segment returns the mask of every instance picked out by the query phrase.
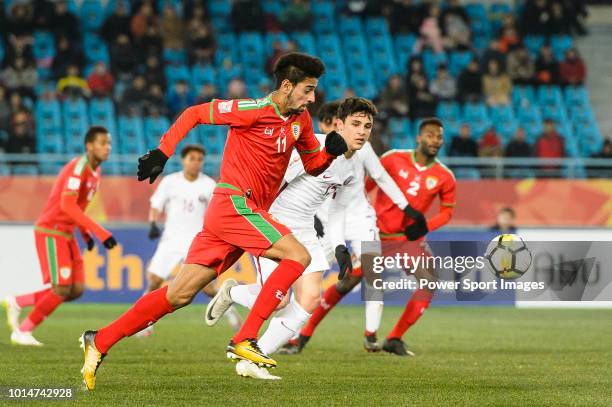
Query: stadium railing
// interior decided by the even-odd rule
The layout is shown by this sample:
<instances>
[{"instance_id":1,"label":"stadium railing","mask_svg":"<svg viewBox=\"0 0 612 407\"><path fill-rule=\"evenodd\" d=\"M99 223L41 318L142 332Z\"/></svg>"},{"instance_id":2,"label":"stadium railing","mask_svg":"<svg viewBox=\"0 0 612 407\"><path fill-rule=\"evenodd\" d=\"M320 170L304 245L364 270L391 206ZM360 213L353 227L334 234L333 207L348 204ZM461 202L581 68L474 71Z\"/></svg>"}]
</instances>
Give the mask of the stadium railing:
<instances>
[{"instance_id":1,"label":"stadium railing","mask_svg":"<svg viewBox=\"0 0 612 407\"><path fill-rule=\"evenodd\" d=\"M470 179L491 178L495 179L512 178L568 178L572 179L589 178L612 178L612 160L596 158L573 158L551 159L529 158L494 158L472 157L443 157L442 162L452 169L458 179ZM62 154L0 154L0 176L23 175L56 175L64 164L74 157L74 155ZM111 175L132 175L136 174L138 155L130 154L113 154L103 166L103 173ZM214 176L218 176L221 159L220 154L211 154L206 156L204 168L204 172ZM166 172L176 171L180 170L180 159L174 155L169 161L166 168Z\"/></svg>"}]
</instances>

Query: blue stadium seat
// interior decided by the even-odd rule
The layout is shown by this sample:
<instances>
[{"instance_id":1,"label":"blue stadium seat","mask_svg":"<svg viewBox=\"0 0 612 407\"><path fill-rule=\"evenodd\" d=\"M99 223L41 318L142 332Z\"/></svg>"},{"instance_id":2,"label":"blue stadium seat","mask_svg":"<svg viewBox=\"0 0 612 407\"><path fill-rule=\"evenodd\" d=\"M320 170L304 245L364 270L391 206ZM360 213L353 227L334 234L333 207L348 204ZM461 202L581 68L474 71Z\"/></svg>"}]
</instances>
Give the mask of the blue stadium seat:
<instances>
[{"instance_id":1,"label":"blue stadium seat","mask_svg":"<svg viewBox=\"0 0 612 407\"><path fill-rule=\"evenodd\" d=\"M114 106L112 100L108 98L93 98L89 104L89 118L91 125L100 125L106 127L112 135L116 135L116 123Z\"/></svg>"},{"instance_id":2,"label":"blue stadium seat","mask_svg":"<svg viewBox=\"0 0 612 407\"><path fill-rule=\"evenodd\" d=\"M521 121L521 127L523 127L525 131L527 140L529 143L533 144L536 140L541 134L543 130L542 121Z\"/></svg>"},{"instance_id":3,"label":"blue stadium seat","mask_svg":"<svg viewBox=\"0 0 612 407\"><path fill-rule=\"evenodd\" d=\"M194 64L191 69L191 82L196 89L197 89L204 84L216 84L216 74L215 69L212 65L208 64L204 65L200 64Z\"/></svg>"},{"instance_id":4,"label":"blue stadium seat","mask_svg":"<svg viewBox=\"0 0 612 407\"><path fill-rule=\"evenodd\" d=\"M452 139L452 137L459 135L461 125L463 124L462 121L456 120L444 120L444 123L445 133L448 137L448 140ZM415 125L417 124L419 123L415 123Z\"/></svg>"},{"instance_id":5,"label":"blue stadium seat","mask_svg":"<svg viewBox=\"0 0 612 407\"><path fill-rule=\"evenodd\" d=\"M542 48L546 41L543 36L539 36L527 35L524 39L524 43L526 47L532 56L535 56L539 54L541 48Z\"/></svg>"},{"instance_id":6,"label":"blue stadium seat","mask_svg":"<svg viewBox=\"0 0 612 407\"><path fill-rule=\"evenodd\" d=\"M477 140L481 139L486 132L493 126L493 123L487 118L483 119L472 120L468 124L470 125L472 134L474 139Z\"/></svg>"},{"instance_id":7,"label":"blue stadium seat","mask_svg":"<svg viewBox=\"0 0 612 407\"><path fill-rule=\"evenodd\" d=\"M365 32L368 37L377 37L389 35L389 30L387 20L383 17L367 17L365 24Z\"/></svg>"},{"instance_id":8,"label":"blue stadium seat","mask_svg":"<svg viewBox=\"0 0 612 407\"><path fill-rule=\"evenodd\" d=\"M565 58L565 52L569 49L573 47L573 38L569 35L560 35L551 37L551 47L556 59L560 61Z\"/></svg>"},{"instance_id":9,"label":"blue stadium seat","mask_svg":"<svg viewBox=\"0 0 612 407\"><path fill-rule=\"evenodd\" d=\"M264 41L264 48L265 57L269 57L273 51L273 44L279 41L283 48L286 48L289 38L284 32L269 32L265 34Z\"/></svg>"},{"instance_id":10,"label":"blue stadium seat","mask_svg":"<svg viewBox=\"0 0 612 407\"><path fill-rule=\"evenodd\" d=\"M280 0L262 0L261 3L264 13L269 14L279 15L281 10L283 6Z\"/></svg>"},{"instance_id":11,"label":"blue stadium seat","mask_svg":"<svg viewBox=\"0 0 612 407\"><path fill-rule=\"evenodd\" d=\"M110 60L108 48L103 39L98 36L94 34L86 33L83 40L83 47L86 59L90 62L93 63L101 61L108 65Z\"/></svg>"},{"instance_id":12,"label":"blue stadium seat","mask_svg":"<svg viewBox=\"0 0 612 407\"><path fill-rule=\"evenodd\" d=\"M468 103L464 104L463 111L463 120L470 122L478 120L487 120L488 118L487 109L485 103L479 102L481 103Z\"/></svg>"},{"instance_id":13,"label":"blue stadium seat","mask_svg":"<svg viewBox=\"0 0 612 407\"><path fill-rule=\"evenodd\" d=\"M188 82L190 81L191 77L188 67L185 65L167 65L165 68L165 73L166 79L168 82L170 88L173 84L180 80Z\"/></svg>"},{"instance_id":14,"label":"blue stadium seat","mask_svg":"<svg viewBox=\"0 0 612 407\"><path fill-rule=\"evenodd\" d=\"M80 17L81 23L84 29L89 32L97 31L101 27L104 22L105 16L105 10L103 6L101 1L97 0L84 0L81 6L80 13Z\"/></svg>"},{"instance_id":15,"label":"blue stadium seat","mask_svg":"<svg viewBox=\"0 0 612 407\"><path fill-rule=\"evenodd\" d=\"M88 126L88 118L86 102L83 99L80 98L76 99L68 99L63 102L62 109L62 115L64 128L71 133L74 131L80 131L84 132Z\"/></svg>"},{"instance_id":16,"label":"blue stadium seat","mask_svg":"<svg viewBox=\"0 0 612 407\"><path fill-rule=\"evenodd\" d=\"M457 77L469 64L474 57L473 53L470 51L454 51L450 53L449 62L449 72L452 76Z\"/></svg>"},{"instance_id":17,"label":"blue stadium seat","mask_svg":"<svg viewBox=\"0 0 612 407\"><path fill-rule=\"evenodd\" d=\"M361 21L358 17L354 16L341 16L338 21L338 33L344 37L354 35L361 35L363 32L363 27Z\"/></svg>"},{"instance_id":18,"label":"blue stadium seat","mask_svg":"<svg viewBox=\"0 0 612 407\"><path fill-rule=\"evenodd\" d=\"M581 153L585 156L589 156L593 154L598 153L601 151L603 144L603 139L596 123L591 123L589 124L576 126L575 128L576 136L579 141Z\"/></svg>"},{"instance_id":19,"label":"blue stadium seat","mask_svg":"<svg viewBox=\"0 0 612 407\"><path fill-rule=\"evenodd\" d=\"M538 106L530 106L529 107L521 108L517 108L517 117L520 122L530 122L534 121L541 122L542 118L541 112Z\"/></svg>"},{"instance_id":20,"label":"blue stadium seat","mask_svg":"<svg viewBox=\"0 0 612 407\"><path fill-rule=\"evenodd\" d=\"M494 120L496 132L499 134L505 144L513 138L517 131L519 126L517 120L497 121Z\"/></svg>"},{"instance_id":21,"label":"blue stadium seat","mask_svg":"<svg viewBox=\"0 0 612 407\"><path fill-rule=\"evenodd\" d=\"M220 32L215 36L215 40L217 44L218 49L226 50L231 50L236 48L237 41L237 36L232 32Z\"/></svg>"},{"instance_id":22,"label":"blue stadium seat","mask_svg":"<svg viewBox=\"0 0 612 407\"><path fill-rule=\"evenodd\" d=\"M462 167L458 168L454 168L452 169L454 174L457 179L478 180L481 178L480 173L477 168L467 167Z\"/></svg>"},{"instance_id":23,"label":"blue stadium seat","mask_svg":"<svg viewBox=\"0 0 612 407\"><path fill-rule=\"evenodd\" d=\"M490 108L490 117L492 121L497 122L509 121L514 119L514 113L512 105L508 104L509 105L502 105L494 106Z\"/></svg>"},{"instance_id":24,"label":"blue stadium seat","mask_svg":"<svg viewBox=\"0 0 612 407\"><path fill-rule=\"evenodd\" d=\"M430 80L434 78L437 72L438 68L440 64L448 65L448 59L446 53L443 52L439 53L435 53L430 50L424 50L422 53L423 67L425 72L427 76Z\"/></svg>"},{"instance_id":25,"label":"blue stadium seat","mask_svg":"<svg viewBox=\"0 0 612 407\"><path fill-rule=\"evenodd\" d=\"M292 34L292 38L295 42L299 50L311 54L316 54L315 38L311 33L307 32L296 32Z\"/></svg>"},{"instance_id":26,"label":"blue stadium seat","mask_svg":"<svg viewBox=\"0 0 612 407\"><path fill-rule=\"evenodd\" d=\"M564 108L557 105L550 104L546 104L542 106L542 117L545 119L550 119L557 122L567 121L566 113Z\"/></svg>"},{"instance_id":27,"label":"blue stadium seat","mask_svg":"<svg viewBox=\"0 0 612 407\"><path fill-rule=\"evenodd\" d=\"M394 135L391 140L390 145L391 149L414 149L416 145L415 137L410 135L401 137L398 135Z\"/></svg>"},{"instance_id":28,"label":"blue stadium seat","mask_svg":"<svg viewBox=\"0 0 612 407\"><path fill-rule=\"evenodd\" d=\"M167 48L163 50L163 58L166 63L177 65L184 65L188 63L186 50L173 49Z\"/></svg>"},{"instance_id":29,"label":"blue stadium seat","mask_svg":"<svg viewBox=\"0 0 612 407\"><path fill-rule=\"evenodd\" d=\"M412 126L409 119L404 118L394 118L389 119L389 128L392 134L397 135L410 135L412 130Z\"/></svg>"},{"instance_id":30,"label":"blue stadium seat","mask_svg":"<svg viewBox=\"0 0 612 407\"><path fill-rule=\"evenodd\" d=\"M590 123L595 121L595 117L593 112L590 106L585 106L577 104L571 104L569 108L569 114L571 119L574 124Z\"/></svg>"},{"instance_id":31,"label":"blue stadium seat","mask_svg":"<svg viewBox=\"0 0 612 407\"><path fill-rule=\"evenodd\" d=\"M560 86L539 86L537 93L538 101L541 106L553 104L559 106L563 106L563 99Z\"/></svg>"},{"instance_id":32,"label":"blue stadium seat","mask_svg":"<svg viewBox=\"0 0 612 407\"><path fill-rule=\"evenodd\" d=\"M589 98L587 89L583 86L566 86L564 93L564 101L567 106L577 106L575 105L584 106L589 106Z\"/></svg>"},{"instance_id":33,"label":"blue stadium seat","mask_svg":"<svg viewBox=\"0 0 612 407\"><path fill-rule=\"evenodd\" d=\"M537 100L533 86L513 86L511 95L513 106L514 104L515 109L537 105Z\"/></svg>"},{"instance_id":34,"label":"blue stadium seat","mask_svg":"<svg viewBox=\"0 0 612 407\"><path fill-rule=\"evenodd\" d=\"M170 126L170 121L165 117L161 116L156 118L150 117L145 118L144 123L144 128L145 142L147 146L153 146L159 143L162 135L168 130ZM199 126L202 127L211 127L209 126Z\"/></svg>"},{"instance_id":35,"label":"blue stadium seat","mask_svg":"<svg viewBox=\"0 0 612 407\"><path fill-rule=\"evenodd\" d=\"M316 19L322 18L326 18L332 20L334 19L335 13L335 7L333 1L326 1L316 1L312 3L312 11Z\"/></svg>"},{"instance_id":36,"label":"blue stadium seat","mask_svg":"<svg viewBox=\"0 0 612 407\"><path fill-rule=\"evenodd\" d=\"M40 59L51 58L55 56L55 47L53 35L48 31L35 31L34 34L33 54L35 59L39 60Z\"/></svg>"},{"instance_id":37,"label":"blue stadium seat","mask_svg":"<svg viewBox=\"0 0 612 407\"><path fill-rule=\"evenodd\" d=\"M3 41L4 40L0 39L0 61L3 61L4 59L4 46Z\"/></svg>"},{"instance_id":38,"label":"blue stadium seat","mask_svg":"<svg viewBox=\"0 0 612 407\"><path fill-rule=\"evenodd\" d=\"M230 15L232 3L225 0L211 0L208 5L208 8L212 16L219 17L226 17Z\"/></svg>"},{"instance_id":39,"label":"blue stadium seat","mask_svg":"<svg viewBox=\"0 0 612 407\"><path fill-rule=\"evenodd\" d=\"M243 63L250 64L258 64L262 65L264 56L263 47L263 40L261 34L253 32L245 32L241 34L240 33L238 42L241 53L241 59Z\"/></svg>"},{"instance_id":40,"label":"blue stadium seat","mask_svg":"<svg viewBox=\"0 0 612 407\"><path fill-rule=\"evenodd\" d=\"M64 152L65 148L65 141L64 137L61 132L61 130L40 132L40 134L37 128L37 152L45 154L59 154Z\"/></svg>"},{"instance_id":41,"label":"blue stadium seat","mask_svg":"<svg viewBox=\"0 0 612 407\"><path fill-rule=\"evenodd\" d=\"M40 128L42 132L55 131L60 131L62 126L61 119L61 110L60 103L56 100L47 101L42 99L38 99L35 105L35 117L37 128Z\"/></svg>"},{"instance_id":42,"label":"blue stadium seat","mask_svg":"<svg viewBox=\"0 0 612 407\"><path fill-rule=\"evenodd\" d=\"M444 101L437 104L436 115L443 120L455 121L459 121L461 118L461 112L459 104L456 102L452 102Z\"/></svg>"},{"instance_id":43,"label":"blue stadium seat","mask_svg":"<svg viewBox=\"0 0 612 407\"><path fill-rule=\"evenodd\" d=\"M36 165L32 164L20 164L18 165L14 165L11 167L11 171L12 175L21 176L34 176L38 174L38 169Z\"/></svg>"},{"instance_id":44,"label":"blue stadium seat","mask_svg":"<svg viewBox=\"0 0 612 407\"><path fill-rule=\"evenodd\" d=\"M123 154L139 154L146 150L143 125L142 119L139 117L132 117L120 116L118 122L118 143L119 152Z\"/></svg>"}]
</instances>

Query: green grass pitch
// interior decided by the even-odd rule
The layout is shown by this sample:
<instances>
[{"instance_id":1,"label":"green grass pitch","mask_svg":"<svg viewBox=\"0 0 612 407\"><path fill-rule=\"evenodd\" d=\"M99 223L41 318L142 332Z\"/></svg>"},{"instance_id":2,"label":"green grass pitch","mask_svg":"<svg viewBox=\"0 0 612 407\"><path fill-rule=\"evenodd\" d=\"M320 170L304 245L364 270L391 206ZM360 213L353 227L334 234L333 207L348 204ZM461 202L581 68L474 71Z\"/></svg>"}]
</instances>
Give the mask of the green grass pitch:
<instances>
[{"instance_id":1,"label":"green grass pitch","mask_svg":"<svg viewBox=\"0 0 612 407\"><path fill-rule=\"evenodd\" d=\"M212 329L204 325L202 316L203 305L193 305L166 318L156 325L154 337L144 339L128 338L114 347L99 370L96 390L90 394L83 390L79 374L83 359L76 339L84 329L102 327L125 309L127 305L67 305L61 307L35 334L45 345L42 349L11 347L4 323L0 329L0 386L35 386L73 387L77 389L76 399L69 401L57 401L52 405L131 406L177 406L214 405L233 406L386 405L400 406L411 405L552 405L610 405L612 398L612 312L608 310L520 310L509 308L431 308L407 335L406 340L417 357L405 358L384 354L367 354L362 349L363 307L340 306L324 321L303 354L296 356L276 356L280 366L273 373L283 377L281 382L267 382L237 377L231 362L226 359L224 349L232 332L224 321ZM381 333L389 330L401 311L396 307L386 307ZM41 401L15 402L0 400L0 405L42 405Z\"/></svg>"}]
</instances>

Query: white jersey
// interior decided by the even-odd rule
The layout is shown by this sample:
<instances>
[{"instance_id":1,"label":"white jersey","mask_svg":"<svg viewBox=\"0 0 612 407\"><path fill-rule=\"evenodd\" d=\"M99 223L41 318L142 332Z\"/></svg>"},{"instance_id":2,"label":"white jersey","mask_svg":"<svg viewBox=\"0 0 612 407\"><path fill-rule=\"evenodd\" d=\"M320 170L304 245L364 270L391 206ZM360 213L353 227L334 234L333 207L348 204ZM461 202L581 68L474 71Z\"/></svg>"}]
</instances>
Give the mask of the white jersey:
<instances>
[{"instance_id":1,"label":"white jersey","mask_svg":"<svg viewBox=\"0 0 612 407\"><path fill-rule=\"evenodd\" d=\"M195 181L187 181L182 171L167 175L162 180L150 200L151 207L166 214L165 226L160 243L180 250L187 250L193 238L202 228L205 211L212 196L216 181L204 174L200 174Z\"/></svg>"},{"instance_id":2,"label":"white jersey","mask_svg":"<svg viewBox=\"0 0 612 407\"><path fill-rule=\"evenodd\" d=\"M339 188L350 188L356 182L352 162L355 158L347 159L342 155L336 158L328 168L321 174L315 177L306 173L298 153L294 150L285 177L285 184L270 209L270 213L291 229L301 229L306 228L314 230L314 215L327 197L333 195ZM325 136L318 134L316 136L323 146Z\"/></svg>"}]
</instances>

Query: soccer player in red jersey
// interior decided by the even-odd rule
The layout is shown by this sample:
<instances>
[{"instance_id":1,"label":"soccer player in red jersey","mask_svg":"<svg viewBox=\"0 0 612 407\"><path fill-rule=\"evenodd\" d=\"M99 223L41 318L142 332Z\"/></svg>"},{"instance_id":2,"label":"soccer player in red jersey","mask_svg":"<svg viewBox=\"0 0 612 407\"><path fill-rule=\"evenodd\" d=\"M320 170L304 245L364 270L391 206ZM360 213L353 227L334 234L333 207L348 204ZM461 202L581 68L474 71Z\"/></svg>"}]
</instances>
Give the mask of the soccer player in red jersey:
<instances>
[{"instance_id":1,"label":"soccer player in red jersey","mask_svg":"<svg viewBox=\"0 0 612 407\"><path fill-rule=\"evenodd\" d=\"M117 243L110 233L86 215L84 211L99 187L101 174L100 164L108 159L111 149L111 136L105 128L96 126L89 129L85 136L85 155L73 159L63 167L54 184L43 212L37 220L35 226L35 242L44 284L51 284L51 287L38 292L6 298L4 302L12 330L11 342L18 345L39 346L43 345L32 336L32 331L63 302L75 300L82 295L84 287L84 278L83 263L74 232L75 227L79 228L88 250L92 250L95 245L92 234L100 240L107 249L113 248ZM34 306L27 318L19 324L19 313L23 307Z\"/></svg>"},{"instance_id":2,"label":"soccer player in red jersey","mask_svg":"<svg viewBox=\"0 0 612 407\"><path fill-rule=\"evenodd\" d=\"M414 256L418 256L422 253L430 255L423 238L426 234L445 225L451 219L455 200L455 179L452 171L439 161L436 157L444 142L443 127L442 122L436 118L426 118L420 123L417 138L417 148L413 150L391 150L380 157L383 166L404 193L413 213L402 212L384 192L377 191L374 205L377 216L377 222L383 244L383 256L388 249L394 253L400 250ZM410 326L414 325L429 305L434 292L427 289L417 289L407 303L405 309L396 324L383 342L383 351L403 356L412 355L405 347L402 337ZM426 220L423 214L428 210L437 196L441 200L439 213ZM435 279L434 271L422 268L414 271L415 278L430 280ZM366 184L366 189L372 189L375 184L369 180Z\"/></svg>"},{"instance_id":3,"label":"soccer player in red jersey","mask_svg":"<svg viewBox=\"0 0 612 407\"><path fill-rule=\"evenodd\" d=\"M129 310L108 326L98 331L87 331L80 337L84 354L83 378L88 390L94 389L96 371L109 349L118 341L139 331L177 309L189 304L199 291L227 269L246 251L256 257L261 256L280 262L278 266L265 283L251 311L240 330L232 338L227 348L228 358L248 360L263 367L276 367L276 362L260 350L256 340L260 327L276 308L291 286L301 275L310 262L309 254L284 225L274 220L267 211L277 194L291 155L292 148L296 148L308 173L315 176L323 172L336 157L348 150L347 144L338 133L333 132L327 135L323 150L315 137L310 116L306 109L315 99L314 92L325 65L317 58L299 53L290 53L280 57L275 66L276 90L266 97L254 100L216 100L186 109L162 138L158 149L152 150L139 159L138 180L155 180L180 141L197 124L229 125L229 129L222 162L220 178L205 215L203 230L195 237L180 272L171 283L142 297Z\"/></svg>"}]
</instances>

